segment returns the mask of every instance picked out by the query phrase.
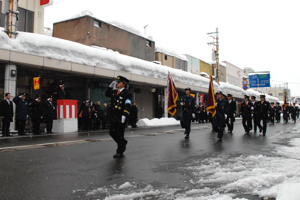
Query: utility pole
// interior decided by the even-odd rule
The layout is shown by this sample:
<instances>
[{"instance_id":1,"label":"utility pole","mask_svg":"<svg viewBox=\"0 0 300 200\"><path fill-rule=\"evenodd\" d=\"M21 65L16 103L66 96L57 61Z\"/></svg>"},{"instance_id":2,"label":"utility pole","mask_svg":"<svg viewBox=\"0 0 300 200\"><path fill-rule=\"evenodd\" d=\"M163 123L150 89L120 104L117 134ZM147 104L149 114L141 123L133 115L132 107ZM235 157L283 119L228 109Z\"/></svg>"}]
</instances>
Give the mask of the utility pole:
<instances>
[{"instance_id":1,"label":"utility pole","mask_svg":"<svg viewBox=\"0 0 300 200\"><path fill-rule=\"evenodd\" d=\"M219 43L218 28L216 28L216 32L213 32L207 33L208 36L213 38L213 42L209 42L206 44L210 45L214 45L216 47L216 51L214 52L214 56L213 56L215 59L217 68L216 71L216 78L218 85L219 83Z\"/></svg>"}]
</instances>

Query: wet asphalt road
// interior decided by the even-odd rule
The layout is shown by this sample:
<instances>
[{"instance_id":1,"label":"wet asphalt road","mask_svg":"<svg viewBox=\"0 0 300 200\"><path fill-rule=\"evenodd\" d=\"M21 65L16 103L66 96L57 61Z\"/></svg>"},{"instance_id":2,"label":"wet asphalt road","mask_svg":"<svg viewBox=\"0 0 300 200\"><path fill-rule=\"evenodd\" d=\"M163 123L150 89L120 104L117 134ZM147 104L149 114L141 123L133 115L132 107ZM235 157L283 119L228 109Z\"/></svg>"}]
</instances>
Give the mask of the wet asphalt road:
<instances>
[{"instance_id":1,"label":"wet asphalt road","mask_svg":"<svg viewBox=\"0 0 300 200\"><path fill-rule=\"evenodd\" d=\"M245 135L240 119L236 121L233 134L225 133L223 142L217 142L217 134L210 131L212 126L208 123L193 124L190 140L186 140L180 126L174 126L147 128L127 129L126 134L129 143L123 159L113 159L111 155L115 154L116 144L110 138L107 131L86 133L58 134L50 135L3 138L0 139L0 195L2 200L7 199L12 200L59 199L63 200L70 199L96 199L98 198L85 197L86 193L77 191L88 191L112 184L120 185L126 182L137 182L145 185L149 184L160 187L166 185L177 188L192 187L189 183L189 175L181 173L178 169L193 160L197 159L201 160L222 153L234 155L239 154L249 155L266 154L272 154L272 150L278 142L278 137L283 135L285 130L296 125L292 123L269 125L266 138L258 134Z\"/></svg>"}]
</instances>

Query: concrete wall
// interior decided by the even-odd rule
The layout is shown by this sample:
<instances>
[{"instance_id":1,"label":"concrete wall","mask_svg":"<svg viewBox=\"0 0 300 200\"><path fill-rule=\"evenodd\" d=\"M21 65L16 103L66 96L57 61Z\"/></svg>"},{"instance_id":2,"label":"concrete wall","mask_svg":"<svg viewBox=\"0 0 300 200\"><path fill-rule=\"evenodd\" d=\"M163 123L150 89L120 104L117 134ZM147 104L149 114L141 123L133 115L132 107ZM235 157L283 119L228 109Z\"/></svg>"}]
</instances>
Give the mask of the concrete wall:
<instances>
[{"instance_id":1,"label":"concrete wall","mask_svg":"<svg viewBox=\"0 0 300 200\"><path fill-rule=\"evenodd\" d=\"M187 64L188 66L187 61L181 60L177 58L175 58L175 67L176 69L180 69L184 71L187 71Z\"/></svg>"},{"instance_id":2,"label":"concrete wall","mask_svg":"<svg viewBox=\"0 0 300 200\"><path fill-rule=\"evenodd\" d=\"M219 81L221 82L225 82L226 84L226 67L221 65L220 63L219 68L219 76L220 80ZM216 64L212 64L214 73L214 76L216 76Z\"/></svg>"},{"instance_id":3,"label":"concrete wall","mask_svg":"<svg viewBox=\"0 0 300 200\"><path fill-rule=\"evenodd\" d=\"M244 76L244 69L242 69L226 61L224 61L222 62L226 64L226 79L228 83L239 87L242 87L242 79Z\"/></svg>"},{"instance_id":4,"label":"concrete wall","mask_svg":"<svg viewBox=\"0 0 300 200\"><path fill-rule=\"evenodd\" d=\"M93 18L89 16L84 16L84 17L56 23L53 28L53 37L59 38L76 42L90 46L92 45L100 47L103 47L117 51L122 54L138 58L143 60L150 61L155 61L155 42L148 40L145 38L122 29L97 19ZM98 21L101 23L101 27L94 26L94 21ZM147 45L147 41L148 41L150 45Z\"/></svg>"},{"instance_id":5,"label":"concrete wall","mask_svg":"<svg viewBox=\"0 0 300 200\"><path fill-rule=\"evenodd\" d=\"M204 72L208 74L209 75L213 75L213 70L212 65L201 60L200 61L200 72Z\"/></svg>"},{"instance_id":6,"label":"concrete wall","mask_svg":"<svg viewBox=\"0 0 300 200\"><path fill-rule=\"evenodd\" d=\"M186 58L187 56L188 62L188 66L187 64L188 68L187 66L188 70L188 72L192 72L191 73L199 75L200 73L200 59L196 58L192 56L188 55L185 54Z\"/></svg>"},{"instance_id":7,"label":"concrete wall","mask_svg":"<svg viewBox=\"0 0 300 200\"><path fill-rule=\"evenodd\" d=\"M139 88L140 89L140 93L135 93L132 91L131 91L133 95L133 101L136 102L139 111L138 114L139 119L145 118L149 118L150 119L154 118L154 93L150 91L152 87L139 86L135 86L135 88Z\"/></svg>"}]
</instances>

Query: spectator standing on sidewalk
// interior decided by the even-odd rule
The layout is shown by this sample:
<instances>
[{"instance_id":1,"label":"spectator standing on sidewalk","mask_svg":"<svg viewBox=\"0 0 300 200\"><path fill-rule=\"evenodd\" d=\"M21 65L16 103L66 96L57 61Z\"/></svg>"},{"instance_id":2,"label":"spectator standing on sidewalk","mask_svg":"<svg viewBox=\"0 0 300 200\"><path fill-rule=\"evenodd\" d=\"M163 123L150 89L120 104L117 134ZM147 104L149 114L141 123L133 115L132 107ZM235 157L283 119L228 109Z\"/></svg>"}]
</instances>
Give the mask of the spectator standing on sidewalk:
<instances>
[{"instance_id":1,"label":"spectator standing on sidewalk","mask_svg":"<svg viewBox=\"0 0 300 200\"><path fill-rule=\"evenodd\" d=\"M9 136L10 136L9 132L10 124L13 120L13 103L10 99L11 97L10 93L6 93L5 96L5 100L2 101L0 107L0 115L2 119L3 124L2 127L2 137Z\"/></svg>"},{"instance_id":2,"label":"spectator standing on sidewalk","mask_svg":"<svg viewBox=\"0 0 300 200\"><path fill-rule=\"evenodd\" d=\"M106 130L107 128L107 123L109 116L109 108L106 103L104 103L103 112L102 126L102 130Z\"/></svg>"},{"instance_id":3,"label":"spectator standing on sidewalk","mask_svg":"<svg viewBox=\"0 0 300 200\"><path fill-rule=\"evenodd\" d=\"M132 103L130 115L130 125L133 127L131 128L136 128L137 126L136 124L138 120L138 109L135 102L133 103Z\"/></svg>"},{"instance_id":4,"label":"spectator standing on sidewalk","mask_svg":"<svg viewBox=\"0 0 300 200\"><path fill-rule=\"evenodd\" d=\"M30 113L29 109L29 105L27 101L25 100L26 96L26 94L24 93L18 96L19 97L15 97L14 96L13 101L16 105L16 122L18 131L18 135L25 135L24 133L25 127L25 123L28 118Z\"/></svg>"},{"instance_id":5,"label":"spectator standing on sidewalk","mask_svg":"<svg viewBox=\"0 0 300 200\"><path fill-rule=\"evenodd\" d=\"M34 135L36 135L41 134L40 129L40 123L43 117L43 108L40 97L41 96L37 95L36 94L35 99L32 104L31 117L33 124L32 130Z\"/></svg>"},{"instance_id":6,"label":"spectator standing on sidewalk","mask_svg":"<svg viewBox=\"0 0 300 200\"><path fill-rule=\"evenodd\" d=\"M52 133L53 121L53 120L55 116L55 105L54 107L52 100L53 102L53 97L51 96L47 99L47 103L46 101L44 109L45 112L44 117L46 122L47 128L46 127L47 131L47 134L51 134Z\"/></svg>"}]
</instances>

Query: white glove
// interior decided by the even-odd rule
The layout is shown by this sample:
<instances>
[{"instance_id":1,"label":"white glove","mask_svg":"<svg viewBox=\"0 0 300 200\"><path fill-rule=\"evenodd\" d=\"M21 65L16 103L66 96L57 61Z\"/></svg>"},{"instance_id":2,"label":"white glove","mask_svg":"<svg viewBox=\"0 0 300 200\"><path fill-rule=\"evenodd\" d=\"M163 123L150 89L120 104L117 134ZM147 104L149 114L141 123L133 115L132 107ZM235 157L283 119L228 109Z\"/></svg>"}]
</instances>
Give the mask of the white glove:
<instances>
[{"instance_id":1,"label":"white glove","mask_svg":"<svg viewBox=\"0 0 300 200\"><path fill-rule=\"evenodd\" d=\"M28 119L29 116L27 114L26 118Z\"/></svg>"},{"instance_id":2,"label":"white glove","mask_svg":"<svg viewBox=\"0 0 300 200\"><path fill-rule=\"evenodd\" d=\"M237 114L233 113L233 117L236 117L236 115Z\"/></svg>"},{"instance_id":3,"label":"white glove","mask_svg":"<svg viewBox=\"0 0 300 200\"><path fill-rule=\"evenodd\" d=\"M123 114L121 121L123 123L125 123L126 118Z\"/></svg>"},{"instance_id":4,"label":"white glove","mask_svg":"<svg viewBox=\"0 0 300 200\"><path fill-rule=\"evenodd\" d=\"M251 114L251 117L253 117L253 114Z\"/></svg>"},{"instance_id":5,"label":"white glove","mask_svg":"<svg viewBox=\"0 0 300 200\"><path fill-rule=\"evenodd\" d=\"M225 118L227 118L227 114L224 114Z\"/></svg>"},{"instance_id":6,"label":"white glove","mask_svg":"<svg viewBox=\"0 0 300 200\"><path fill-rule=\"evenodd\" d=\"M114 81L109 85L109 88L113 88L116 87L117 83L118 82Z\"/></svg>"},{"instance_id":7,"label":"white glove","mask_svg":"<svg viewBox=\"0 0 300 200\"><path fill-rule=\"evenodd\" d=\"M217 103L215 103L215 106L217 106Z\"/></svg>"},{"instance_id":8,"label":"white glove","mask_svg":"<svg viewBox=\"0 0 300 200\"><path fill-rule=\"evenodd\" d=\"M43 116L41 116L41 119L43 119Z\"/></svg>"},{"instance_id":9,"label":"white glove","mask_svg":"<svg viewBox=\"0 0 300 200\"><path fill-rule=\"evenodd\" d=\"M180 102L180 105L183 106L185 104L182 102Z\"/></svg>"},{"instance_id":10,"label":"white glove","mask_svg":"<svg viewBox=\"0 0 300 200\"><path fill-rule=\"evenodd\" d=\"M254 107L251 107L251 110L254 110Z\"/></svg>"},{"instance_id":11,"label":"white glove","mask_svg":"<svg viewBox=\"0 0 300 200\"><path fill-rule=\"evenodd\" d=\"M24 96L20 95L19 98L22 98Z\"/></svg>"},{"instance_id":12,"label":"white glove","mask_svg":"<svg viewBox=\"0 0 300 200\"><path fill-rule=\"evenodd\" d=\"M193 113L192 112L192 117L195 118L195 114Z\"/></svg>"}]
</instances>

